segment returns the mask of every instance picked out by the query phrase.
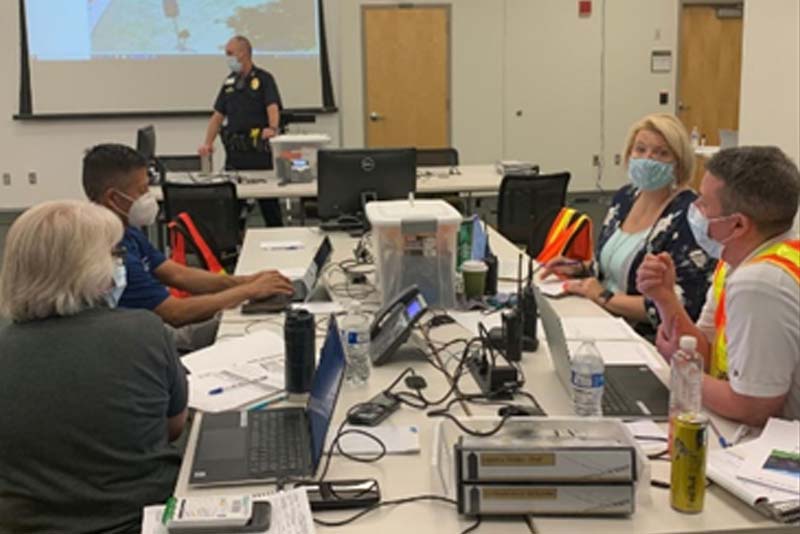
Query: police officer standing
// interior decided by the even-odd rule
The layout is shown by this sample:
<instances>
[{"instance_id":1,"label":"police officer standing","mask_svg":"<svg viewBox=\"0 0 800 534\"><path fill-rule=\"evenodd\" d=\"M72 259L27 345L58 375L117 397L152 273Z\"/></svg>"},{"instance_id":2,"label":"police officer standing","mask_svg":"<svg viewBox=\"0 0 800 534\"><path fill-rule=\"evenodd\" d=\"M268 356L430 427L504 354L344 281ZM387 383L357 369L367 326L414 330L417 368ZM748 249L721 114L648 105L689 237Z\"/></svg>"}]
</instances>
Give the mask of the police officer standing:
<instances>
[{"instance_id":1,"label":"police officer standing","mask_svg":"<svg viewBox=\"0 0 800 534\"><path fill-rule=\"evenodd\" d=\"M226 43L225 52L231 74L226 78L214 104L214 111L209 121L204 142L198 149L199 155L204 156L212 153L214 140L219 132L226 151L226 170L243 170L272 169L272 157L268 140L278 134L280 125L281 98L273 76L268 72L255 66L252 60L252 46L248 39L242 36L235 36ZM259 203L267 226L282 226L282 220L278 199L260 199Z\"/></svg>"}]
</instances>

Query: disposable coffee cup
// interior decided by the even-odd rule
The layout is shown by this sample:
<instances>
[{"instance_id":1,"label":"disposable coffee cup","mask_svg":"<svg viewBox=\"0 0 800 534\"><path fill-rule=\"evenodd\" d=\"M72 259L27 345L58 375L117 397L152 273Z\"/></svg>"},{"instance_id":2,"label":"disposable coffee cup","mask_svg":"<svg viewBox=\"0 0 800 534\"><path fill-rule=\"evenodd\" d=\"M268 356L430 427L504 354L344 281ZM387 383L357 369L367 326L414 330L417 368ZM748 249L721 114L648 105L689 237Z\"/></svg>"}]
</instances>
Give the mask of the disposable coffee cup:
<instances>
[{"instance_id":1,"label":"disposable coffee cup","mask_svg":"<svg viewBox=\"0 0 800 534\"><path fill-rule=\"evenodd\" d=\"M467 299L480 298L483 296L485 289L488 267L483 261L477 260L467 260L462 265L462 273L464 285L464 294Z\"/></svg>"}]
</instances>

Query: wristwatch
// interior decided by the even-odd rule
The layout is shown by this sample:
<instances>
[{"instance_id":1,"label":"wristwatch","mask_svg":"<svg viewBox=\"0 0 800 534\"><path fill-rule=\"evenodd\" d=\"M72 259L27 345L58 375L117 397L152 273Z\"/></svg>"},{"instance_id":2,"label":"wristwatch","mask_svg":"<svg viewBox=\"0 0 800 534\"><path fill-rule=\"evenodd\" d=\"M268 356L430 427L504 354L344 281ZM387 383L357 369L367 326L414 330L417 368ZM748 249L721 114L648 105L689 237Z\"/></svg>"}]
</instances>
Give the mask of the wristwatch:
<instances>
[{"instance_id":1,"label":"wristwatch","mask_svg":"<svg viewBox=\"0 0 800 534\"><path fill-rule=\"evenodd\" d=\"M598 298L598 299L603 307L605 307L609 301L615 294L614 292L608 289L604 289L600 294Z\"/></svg>"}]
</instances>

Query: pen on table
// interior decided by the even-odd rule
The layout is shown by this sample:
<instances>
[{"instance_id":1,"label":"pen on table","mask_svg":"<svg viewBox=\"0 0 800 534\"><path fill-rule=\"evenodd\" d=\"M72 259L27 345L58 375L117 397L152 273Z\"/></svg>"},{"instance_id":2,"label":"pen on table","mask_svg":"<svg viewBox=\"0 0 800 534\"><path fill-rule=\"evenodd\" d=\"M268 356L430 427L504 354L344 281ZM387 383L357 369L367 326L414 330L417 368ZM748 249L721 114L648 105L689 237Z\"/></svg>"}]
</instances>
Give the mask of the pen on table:
<instances>
[{"instance_id":1,"label":"pen on table","mask_svg":"<svg viewBox=\"0 0 800 534\"><path fill-rule=\"evenodd\" d=\"M718 442L722 448L729 448L732 444L727 441L722 434L714 422L709 417L709 423L712 430L718 437Z\"/></svg>"},{"instance_id":2,"label":"pen on table","mask_svg":"<svg viewBox=\"0 0 800 534\"><path fill-rule=\"evenodd\" d=\"M750 431L750 426L742 424L738 427L733 436L733 437L729 443L732 446L737 444L745 437L749 435Z\"/></svg>"}]
</instances>

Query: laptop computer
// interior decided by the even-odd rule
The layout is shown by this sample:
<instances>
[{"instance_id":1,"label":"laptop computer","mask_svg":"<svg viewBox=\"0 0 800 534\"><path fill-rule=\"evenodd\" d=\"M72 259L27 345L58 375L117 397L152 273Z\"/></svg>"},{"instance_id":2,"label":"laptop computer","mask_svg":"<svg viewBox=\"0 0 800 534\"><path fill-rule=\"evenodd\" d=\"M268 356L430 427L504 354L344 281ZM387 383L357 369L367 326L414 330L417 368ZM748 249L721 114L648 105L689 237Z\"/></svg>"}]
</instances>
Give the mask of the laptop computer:
<instances>
[{"instance_id":1,"label":"laptop computer","mask_svg":"<svg viewBox=\"0 0 800 534\"><path fill-rule=\"evenodd\" d=\"M320 244L309 266L302 277L292 280L293 290L293 295L277 294L261 299L253 299L243 304L241 310L243 314L255 314L279 312L287 308L294 302L307 302L313 299L321 301L330 300L328 295L323 286L318 283L322 271L332 254L332 247L330 239L326 236Z\"/></svg>"},{"instance_id":2,"label":"laptop computer","mask_svg":"<svg viewBox=\"0 0 800 534\"><path fill-rule=\"evenodd\" d=\"M195 486L239 484L291 478L313 478L322 457L325 442L343 378L345 366L345 356L336 320L332 315L306 407L289 407L246 412L235 411L204 415L201 424L189 484Z\"/></svg>"},{"instance_id":3,"label":"laptop computer","mask_svg":"<svg viewBox=\"0 0 800 534\"><path fill-rule=\"evenodd\" d=\"M602 407L604 416L615 417L647 418L660 420L668 418L669 390L646 364L639 365L605 364L605 384ZM571 391L571 375L569 350L561 319L547 298L536 290L536 298L550 353L557 375L567 391Z\"/></svg>"}]
</instances>

